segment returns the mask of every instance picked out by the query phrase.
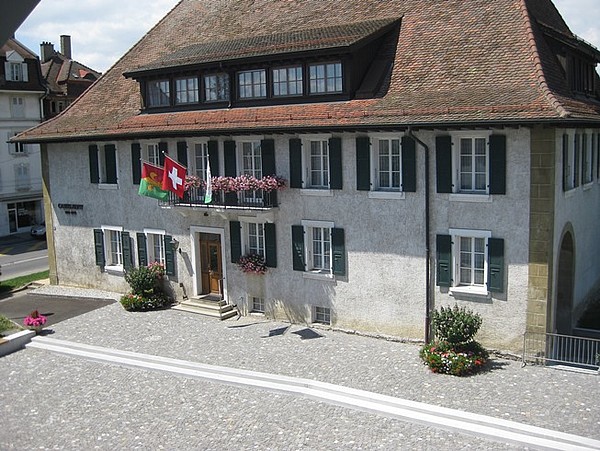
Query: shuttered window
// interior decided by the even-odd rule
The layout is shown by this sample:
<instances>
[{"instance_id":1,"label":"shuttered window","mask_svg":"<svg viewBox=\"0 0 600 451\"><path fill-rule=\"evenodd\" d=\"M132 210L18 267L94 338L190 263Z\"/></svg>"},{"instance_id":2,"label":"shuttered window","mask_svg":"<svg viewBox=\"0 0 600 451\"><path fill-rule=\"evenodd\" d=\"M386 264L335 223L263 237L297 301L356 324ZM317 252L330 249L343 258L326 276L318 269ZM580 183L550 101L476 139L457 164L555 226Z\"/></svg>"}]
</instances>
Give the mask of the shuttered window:
<instances>
[{"instance_id":1,"label":"shuttered window","mask_svg":"<svg viewBox=\"0 0 600 451\"><path fill-rule=\"evenodd\" d=\"M96 184L117 184L118 178L117 162L116 145L110 144L100 146L93 144L88 147L90 178L91 183Z\"/></svg>"},{"instance_id":2,"label":"shuttered window","mask_svg":"<svg viewBox=\"0 0 600 451\"><path fill-rule=\"evenodd\" d=\"M293 269L315 275L330 276L335 275L346 276L346 255L344 230L340 228L335 228L332 223L315 221L303 221L303 225L292 225L292 243Z\"/></svg>"}]
</instances>

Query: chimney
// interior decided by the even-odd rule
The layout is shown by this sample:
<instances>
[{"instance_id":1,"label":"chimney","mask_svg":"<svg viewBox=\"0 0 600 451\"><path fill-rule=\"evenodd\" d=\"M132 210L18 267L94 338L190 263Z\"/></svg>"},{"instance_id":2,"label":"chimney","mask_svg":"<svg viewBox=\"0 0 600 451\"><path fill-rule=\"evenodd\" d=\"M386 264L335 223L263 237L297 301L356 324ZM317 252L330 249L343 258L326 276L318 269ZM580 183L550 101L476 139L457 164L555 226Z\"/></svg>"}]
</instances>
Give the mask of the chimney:
<instances>
[{"instance_id":1,"label":"chimney","mask_svg":"<svg viewBox=\"0 0 600 451\"><path fill-rule=\"evenodd\" d=\"M54 50L54 46L52 43L48 42L42 42L40 46L40 54L41 62L44 63L51 59L55 52Z\"/></svg>"},{"instance_id":2,"label":"chimney","mask_svg":"<svg viewBox=\"0 0 600 451\"><path fill-rule=\"evenodd\" d=\"M71 36L67 35L62 35L60 36L61 48L61 52L66 58L71 59L72 59L71 50Z\"/></svg>"}]
</instances>

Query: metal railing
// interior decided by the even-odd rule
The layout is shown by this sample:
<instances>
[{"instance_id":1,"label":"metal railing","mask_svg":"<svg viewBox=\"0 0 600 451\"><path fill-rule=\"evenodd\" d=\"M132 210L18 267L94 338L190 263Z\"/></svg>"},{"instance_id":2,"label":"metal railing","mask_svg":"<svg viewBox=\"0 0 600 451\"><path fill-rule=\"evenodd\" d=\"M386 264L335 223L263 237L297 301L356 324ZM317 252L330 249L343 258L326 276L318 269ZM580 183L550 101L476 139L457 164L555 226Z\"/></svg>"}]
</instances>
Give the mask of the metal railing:
<instances>
[{"instance_id":1,"label":"metal railing","mask_svg":"<svg viewBox=\"0 0 600 451\"><path fill-rule=\"evenodd\" d=\"M205 188L197 187L199 188L191 187L184 195L181 199L173 193L169 193L169 199L159 204L167 206L197 207L201 206L209 208L213 207L227 207L243 209L269 209L277 206L277 192L260 190L244 191L226 193L222 191L213 191L212 196L212 200L208 203L205 202L206 198L206 192Z\"/></svg>"},{"instance_id":2,"label":"metal railing","mask_svg":"<svg viewBox=\"0 0 600 451\"><path fill-rule=\"evenodd\" d=\"M598 369L599 365L598 361L600 354L600 339L589 338L577 336L573 336L550 333L541 333L525 332L524 337L522 362L524 366L526 363L543 364L562 364L591 369Z\"/></svg>"}]
</instances>

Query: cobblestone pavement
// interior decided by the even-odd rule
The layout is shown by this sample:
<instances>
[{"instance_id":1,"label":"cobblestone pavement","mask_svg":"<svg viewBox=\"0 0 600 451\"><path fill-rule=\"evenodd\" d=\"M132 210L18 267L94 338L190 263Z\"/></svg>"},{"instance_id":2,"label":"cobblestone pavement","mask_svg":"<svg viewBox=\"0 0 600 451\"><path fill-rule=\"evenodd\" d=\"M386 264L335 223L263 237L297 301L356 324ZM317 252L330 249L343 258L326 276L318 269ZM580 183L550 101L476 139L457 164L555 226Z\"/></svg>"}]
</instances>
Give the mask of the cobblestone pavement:
<instances>
[{"instance_id":1,"label":"cobblestone pavement","mask_svg":"<svg viewBox=\"0 0 600 451\"><path fill-rule=\"evenodd\" d=\"M0 361L0 414L3 418L0 433L0 449L290 449L434 449L518 449L513 446L325 404L313 400L236 387L143 370L87 361L30 348L4 357ZM318 380L402 398L487 415L593 438L600 439L600 377L533 366L521 367L520 362L494 358L489 371L465 379L432 373L418 361L418 346L318 329L322 338L307 338L305 326L291 326L285 334L277 335L288 324L265 321L257 316L222 322L194 314L171 310L131 314L116 303L54 325L51 337L83 343L211 364Z\"/></svg>"}]
</instances>

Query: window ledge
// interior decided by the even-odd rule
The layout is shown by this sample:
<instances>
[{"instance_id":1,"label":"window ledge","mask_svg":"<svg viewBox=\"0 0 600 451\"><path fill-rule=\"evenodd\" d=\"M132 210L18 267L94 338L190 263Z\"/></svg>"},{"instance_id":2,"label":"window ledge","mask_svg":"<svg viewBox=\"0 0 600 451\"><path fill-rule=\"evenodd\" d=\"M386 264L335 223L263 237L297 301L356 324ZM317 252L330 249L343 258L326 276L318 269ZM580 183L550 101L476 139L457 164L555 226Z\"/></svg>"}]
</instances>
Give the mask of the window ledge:
<instances>
[{"instance_id":1,"label":"window ledge","mask_svg":"<svg viewBox=\"0 0 600 451\"><path fill-rule=\"evenodd\" d=\"M109 190L118 190L118 184L113 184L99 183L98 185L98 189Z\"/></svg>"},{"instance_id":2,"label":"window ledge","mask_svg":"<svg viewBox=\"0 0 600 451\"><path fill-rule=\"evenodd\" d=\"M369 191L368 196L368 198L377 199L394 199L398 200L398 199L402 200L405 199L405 193L400 191L396 192L390 191Z\"/></svg>"},{"instance_id":3,"label":"window ledge","mask_svg":"<svg viewBox=\"0 0 600 451\"><path fill-rule=\"evenodd\" d=\"M303 278L308 279L327 281L335 281L335 277L330 273L322 273L318 272L311 271L307 272L303 272Z\"/></svg>"},{"instance_id":4,"label":"window ledge","mask_svg":"<svg viewBox=\"0 0 600 451\"><path fill-rule=\"evenodd\" d=\"M480 297L485 298L489 298L490 294L488 291L480 287L457 286L455 287L451 287L449 291L451 295L466 295Z\"/></svg>"},{"instance_id":5,"label":"window ledge","mask_svg":"<svg viewBox=\"0 0 600 451\"><path fill-rule=\"evenodd\" d=\"M121 276L124 274L124 270L122 266L118 266L117 265L113 266L105 266L104 268L106 273L113 275Z\"/></svg>"},{"instance_id":6,"label":"window ledge","mask_svg":"<svg viewBox=\"0 0 600 451\"><path fill-rule=\"evenodd\" d=\"M301 189L301 195L309 196L328 197L332 197L333 195L333 191L329 189L312 189L308 188L310 189Z\"/></svg>"},{"instance_id":7,"label":"window ledge","mask_svg":"<svg viewBox=\"0 0 600 451\"><path fill-rule=\"evenodd\" d=\"M484 203L491 203L492 199L490 195L486 194L476 194L458 193L454 193L449 195L449 201L461 202Z\"/></svg>"},{"instance_id":8,"label":"window ledge","mask_svg":"<svg viewBox=\"0 0 600 451\"><path fill-rule=\"evenodd\" d=\"M588 182L586 182L583 186L583 190L586 191L587 191L593 188L594 182L592 181Z\"/></svg>"},{"instance_id":9,"label":"window ledge","mask_svg":"<svg viewBox=\"0 0 600 451\"><path fill-rule=\"evenodd\" d=\"M576 187L574 188L569 188L569 190L565 191L564 192L564 197L566 198L570 198L574 196L575 196L576 188Z\"/></svg>"}]
</instances>

